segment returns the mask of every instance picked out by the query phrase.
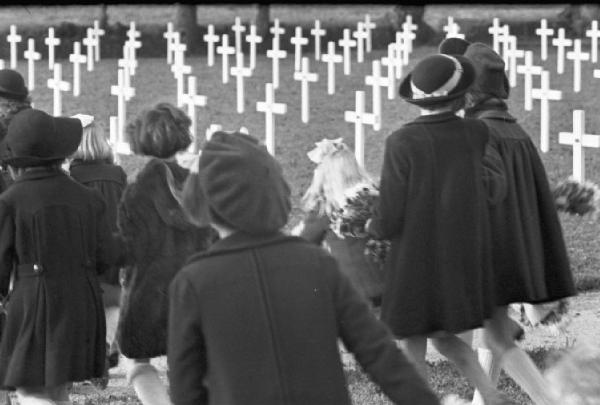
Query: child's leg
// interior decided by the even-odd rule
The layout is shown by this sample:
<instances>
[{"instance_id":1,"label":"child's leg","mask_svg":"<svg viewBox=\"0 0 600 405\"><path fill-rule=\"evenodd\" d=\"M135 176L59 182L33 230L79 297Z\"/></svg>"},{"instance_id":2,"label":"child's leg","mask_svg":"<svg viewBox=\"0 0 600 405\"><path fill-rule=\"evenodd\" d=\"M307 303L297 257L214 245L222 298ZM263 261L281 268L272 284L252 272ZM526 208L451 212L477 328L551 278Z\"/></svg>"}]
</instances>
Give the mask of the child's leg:
<instances>
[{"instance_id":1,"label":"child's leg","mask_svg":"<svg viewBox=\"0 0 600 405\"><path fill-rule=\"evenodd\" d=\"M57 405L51 398L51 394L48 390L43 387L17 387L16 392L19 404L20 405Z\"/></svg>"},{"instance_id":2,"label":"child's leg","mask_svg":"<svg viewBox=\"0 0 600 405\"><path fill-rule=\"evenodd\" d=\"M162 382L155 367L151 365L149 359L132 359L128 361L127 380L133 387L138 397L143 405L168 405L172 404L168 395L167 388Z\"/></svg>"},{"instance_id":3,"label":"child's leg","mask_svg":"<svg viewBox=\"0 0 600 405\"><path fill-rule=\"evenodd\" d=\"M502 366L509 376L515 380L531 398L535 404L544 405L551 405L556 403L550 395L550 391L547 383L531 359L523 350L516 346L513 339L514 331L513 323L507 314L507 307L500 307L495 310L493 317L485 322L485 343L492 351L494 356L500 360Z\"/></svg>"},{"instance_id":4,"label":"child's leg","mask_svg":"<svg viewBox=\"0 0 600 405\"><path fill-rule=\"evenodd\" d=\"M398 341L398 345L417 370L422 377L427 381L427 370L425 358L427 347L427 338L424 336L412 336Z\"/></svg>"},{"instance_id":5,"label":"child's leg","mask_svg":"<svg viewBox=\"0 0 600 405\"><path fill-rule=\"evenodd\" d=\"M9 394L7 391L4 391L0 390L0 405L11 405L11 402Z\"/></svg>"}]
</instances>

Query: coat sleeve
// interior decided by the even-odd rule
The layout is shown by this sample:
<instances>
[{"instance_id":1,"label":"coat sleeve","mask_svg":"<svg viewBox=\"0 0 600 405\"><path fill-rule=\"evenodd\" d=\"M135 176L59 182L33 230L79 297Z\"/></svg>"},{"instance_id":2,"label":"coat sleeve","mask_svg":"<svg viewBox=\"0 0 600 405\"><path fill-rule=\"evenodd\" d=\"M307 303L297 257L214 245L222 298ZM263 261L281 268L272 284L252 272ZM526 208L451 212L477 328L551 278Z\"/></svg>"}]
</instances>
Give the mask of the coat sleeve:
<instances>
[{"instance_id":1,"label":"coat sleeve","mask_svg":"<svg viewBox=\"0 0 600 405\"><path fill-rule=\"evenodd\" d=\"M327 256L323 265L329 278L328 282L332 291L337 318L339 336L348 350L352 352L363 369L371 378L395 404L428 405L440 404L438 398L397 346L389 329L373 315L372 311L368 304L353 287L349 279L338 270L335 260L331 256Z\"/></svg>"},{"instance_id":2,"label":"coat sleeve","mask_svg":"<svg viewBox=\"0 0 600 405\"><path fill-rule=\"evenodd\" d=\"M0 298L5 297L8 293L11 275L15 261L15 249L14 244L15 238L14 221L9 208L4 202L0 202Z\"/></svg>"},{"instance_id":3,"label":"coat sleeve","mask_svg":"<svg viewBox=\"0 0 600 405\"><path fill-rule=\"evenodd\" d=\"M310 212L303 221L301 225L301 230L299 236L315 244L321 245L324 239L329 228L329 218L324 215L319 215L315 212Z\"/></svg>"},{"instance_id":4,"label":"coat sleeve","mask_svg":"<svg viewBox=\"0 0 600 405\"><path fill-rule=\"evenodd\" d=\"M171 283L169 295L170 299L168 333L168 348L167 358L169 371L168 372L171 399L174 405L200 405L208 403L208 392L203 383L207 372L206 349L201 327L201 321L194 310L199 304L195 293L184 273L180 273Z\"/></svg>"},{"instance_id":5,"label":"coat sleeve","mask_svg":"<svg viewBox=\"0 0 600 405\"><path fill-rule=\"evenodd\" d=\"M486 145L483 160L483 176L484 184L487 194L487 200L490 205L496 205L502 202L506 198L507 192L507 184L505 167L502 159L498 151L491 138Z\"/></svg>"}]
</instances>

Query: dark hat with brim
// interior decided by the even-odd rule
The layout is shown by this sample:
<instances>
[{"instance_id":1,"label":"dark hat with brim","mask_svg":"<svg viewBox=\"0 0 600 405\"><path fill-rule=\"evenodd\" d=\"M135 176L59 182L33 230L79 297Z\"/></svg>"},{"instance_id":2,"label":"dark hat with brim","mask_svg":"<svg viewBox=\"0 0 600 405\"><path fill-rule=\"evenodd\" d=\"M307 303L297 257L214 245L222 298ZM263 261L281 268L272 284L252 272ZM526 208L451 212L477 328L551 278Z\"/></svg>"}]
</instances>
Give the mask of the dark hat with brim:
<instances>
[{"instance_id":1,"label":"dark hat with brim","mask_svg":"<svg viewBox=\"0 0 600 405\"><path fill-rule=\"evenodd\" d=\"M482 43L472 43L466 50L464 56L470 60L476 70L477 76L472 88L473 90L499 98L504 99L508 98L510 90L508 79L505 72L505 63L501 56L496 53L492 48Z\"/></svg>"},{"instance_id":2,"label":"dark hat with brim","mask_svg":"<svg viewBox=\"0 0 600 405\"><path fill-rule=\"evenodd\" d=\"M19 101L25 100L28 95L28 90L25 85L24 79L21 74L14 70L10 69L0 69L0 96L9 99L13 99Z\"/></svg>"},{"instance_id":3,"label":"dark hat with brim","mask_svg":"<svg viewBox=\"0 0 600 405\"><path fill-rule=\"evenodd\" d=\"M406 101L421 107L425 107L459 98L465 94L475 79L475 69L468 59L459 55L434 54L423 58L407 76L402 81L399 88L399 95Z\"/></svg>"},{"instance_id":4,"label":"dark hat with brim","mask_svg":"<svg viewBox=\"0 0 600 405\"><path fill-rule=\"evenodd\" d=\"M76 151L81 141L82 135L82 123L77 119L62 117L53 117L40 110L30 108L21 111L13 117L8 127L6 136L0 144L0 161L15 167L21 167L38 166L65 159Z\"/></svg>"},{"instance_id":5,"label":"dark hat with brim","mask_svg":"<svg viewBox=\"0 0 600 405\"><path fill-rule=\"evenodd\" d=\"M213 222L228 226L235 230L254 235L268 234L279 230L286 224L291 209L290 188L283 176L281 166L256 139L246 134L222 132L213 133L210 141L205 144L198 161L197 172L193 170L188 177L184 186L182 196L182 203L184 210L192 222L199 226L206 226Z\"/></svg>"}]
</instances>

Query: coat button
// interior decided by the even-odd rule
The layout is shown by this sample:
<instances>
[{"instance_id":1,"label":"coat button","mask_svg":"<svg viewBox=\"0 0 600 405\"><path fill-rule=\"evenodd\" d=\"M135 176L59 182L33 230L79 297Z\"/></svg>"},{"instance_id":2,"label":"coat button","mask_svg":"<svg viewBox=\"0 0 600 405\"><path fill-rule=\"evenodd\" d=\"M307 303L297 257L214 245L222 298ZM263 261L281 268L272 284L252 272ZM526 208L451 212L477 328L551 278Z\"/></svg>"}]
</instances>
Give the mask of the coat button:
<instances>
[{"instance_id":1,"label":"coat button","mask_svg":"<svg viewBox=\"0 0 600 405\"><path fill-rule=\"evenodd\" d=\"M34 274L38 275L42 273L43 271L43 269L41 265L35 264L33 266L33 270Z\"/></svg>"}]
</instances>

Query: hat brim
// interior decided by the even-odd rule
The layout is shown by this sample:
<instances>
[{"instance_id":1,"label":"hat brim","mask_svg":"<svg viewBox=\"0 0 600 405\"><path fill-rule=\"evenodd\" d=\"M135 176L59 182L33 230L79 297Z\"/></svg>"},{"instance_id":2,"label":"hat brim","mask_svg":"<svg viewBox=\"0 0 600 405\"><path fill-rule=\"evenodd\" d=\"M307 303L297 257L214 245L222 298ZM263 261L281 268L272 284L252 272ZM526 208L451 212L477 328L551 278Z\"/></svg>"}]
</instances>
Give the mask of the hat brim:
<instances>
[{"instance_id":1,"label":"hat brim","mask_svg":"<svg viewBox=\"0 0 600 405\"><path fill-rule=\"evenodd\" d=\"M463 69L463 73L459 82L455 88L445 96L420 98L413 98L411 86L412 72L410 73L404 78L399 87L399 94L401 98L410 103L419 106L428 106L442 102L449 101L459 98L465 94L474 81L476 76L475 68L469 60L463 56L459 55L450 55L457 59Z\"/></svg>"},{"instance_id":2,"label":"hat brim","mask_svg":"<svg viewBox=\"0 0 600 405\"><path fill-rule=\"evenodd\" d=\"M7 99L19 101L23 101L27 98L28 94L19 94L11 92L0 86L0 97L2 97Z\"/></svg>"}]
</instances>

